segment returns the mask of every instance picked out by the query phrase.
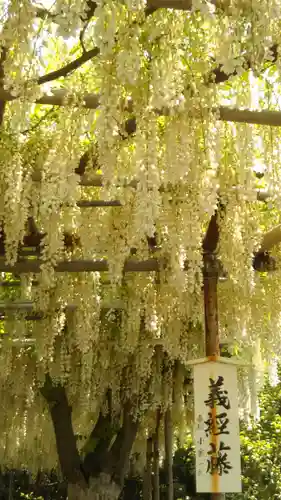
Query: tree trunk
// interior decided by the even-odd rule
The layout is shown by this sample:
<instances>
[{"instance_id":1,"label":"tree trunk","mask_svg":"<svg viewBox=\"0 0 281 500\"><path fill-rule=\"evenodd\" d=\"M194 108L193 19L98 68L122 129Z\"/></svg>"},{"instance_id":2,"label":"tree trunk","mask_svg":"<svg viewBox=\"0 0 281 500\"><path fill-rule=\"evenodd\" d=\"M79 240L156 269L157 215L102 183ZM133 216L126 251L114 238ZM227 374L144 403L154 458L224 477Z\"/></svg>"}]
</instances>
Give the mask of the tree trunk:
<instances>
[{"instance_id":1,"label":"tree trunk","mask_svg":"<svg viewBox=\"0 0 281 500\"><path fill-rule=\"evenodd\" d=\"M86 489L78 485L69 484L68 489L68 500L118 500L119 496L121 492L121 488L115 483L111 479L109 475L105 474L102 474L96 478L90 479L89 487Z\"/></svg>"}]
</instances>

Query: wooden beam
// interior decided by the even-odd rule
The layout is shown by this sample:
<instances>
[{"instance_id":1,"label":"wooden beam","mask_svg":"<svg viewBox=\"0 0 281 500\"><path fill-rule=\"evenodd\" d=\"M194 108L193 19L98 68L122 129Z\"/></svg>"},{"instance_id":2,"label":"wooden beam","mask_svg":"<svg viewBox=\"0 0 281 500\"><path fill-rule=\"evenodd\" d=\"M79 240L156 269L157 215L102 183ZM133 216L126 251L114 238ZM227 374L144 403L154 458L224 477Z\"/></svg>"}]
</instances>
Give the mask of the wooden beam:
<instances>
[{"instance_id":1,"label":"wooden beam","mask_svg":"<svg viewBox=\"0 0 281 500\"><path fill-rule=\"evenodd\" d=\"M160 450L159 452L160 445L159 441L160 441L159 437L160 431L161 419L162 417L160 409L156 409L156 424L152 439L153 439L153 500L160 500L160 477L159 479L160 465L159 463L160 459Z\"/></svg>"},{"instance_id":2,"label":"wooden beam","mask_svg":"<svg viewBox=\"0 0 281 500\"><path fill-rule=\"evenodd\" d=\"M22 283L20 279L14 279L12 280L8 280L0 281L0 287L7 288L12 288L16 287L17 288L22 286ZM106 286L111 285L111 281L108 279L102 279L101 284L102 286ZM39 282L36 280L32 280L31 285L34 287L38 286Z\"/></svg>"},{"instance_id":3,"label":"wooden beam","mask_svg":"<svg viewBox=\"0 0 281 500\"><path fill-rule=\"evenodd\" d=\"M119 200L81 200L77 202L77 206L80 208L84 208L103 207L121 207L122 205L121 201Z\"/></svg>"},{"instance_id":4,"label":"wooden beam","mask_svg":"<svg viewBox=\"0 0 281 500\"><path fill-rule=\"evenodd\" d=\"M38 312L36 310L36 306L34 302L29 300L17 300L10 302L0 301L0 315L9 311L12 312L16 311L21 312L19 311L26 312L34 312L37 316ZM117 299L109 302L105 300L102 301L102 309L124 309L125 303L121 300ZM75 304L68 304L65 306L65 310L70 311L76 311L79 307Z\"/></svg>"},{"instance_id":5,"label":"wooden beam","mask_svg":"<svg viewBox=\"0 0 281 500\"><path fill-rule=\"evenodd\" d=\"M98 259L96 260L83 260L61 261L55 268L56 272L67 272L71 273L82 272L102 272L109 271L108 261L104 259ZM18 262L13 266L5 264L4 260L0 260L0 272L7 272L15 274L34 273L38 273L41 271L40 267L43 263L38 259L26 259ZM142 261L131 259L126 261L124 267L124 272L146 272L159 271L164 264L164 258L162 263L160 259L153 258Z\"/></svg>"},{"instance_id":6,"label":"wooden beam","mask_svg":"<svg viewBox=\"0 0 281 500\"><path fill-rule=\"evenodd\" d=\"M273 194L269 191L265 189L258 189L257 192L257 201L266 202L267 202L272 195Z\"/></svg>"},{"instance_id":7,"label":"wooden beam","mask_svg":"<svg viewBox=\"0 0 281 500\"><path fill-rule=\"evenodd\" d=\"M79 182L80 186L93 187L104 187L104 177L102 174L90 175L92 176L84 175L81 176ZM88 207L111 206L120 206L123 204L118 200L111 200L107 201L101 200L81 200L77 202L77 206L81 207ZM262 189L257 189L257 200L262 202L266 202L270 198L271 194L268 190ZM117 186L122 187L126 187L136 189L138 184L138 179L134 179L128 182L125 180L118 182L117 180ZM41 182L41 173L37 171L32 176L32 180L35 182ZM169 183L165 186L160 186L159 191L160 193L173 188L173 184ZM237 189L234 185L233 190Z\"/></svg>"},{"instance_id":8,"label":"wooden beam","mask_svg":"<svg viewBox=\"0 0 281 500\"><path fill-rule=\"evenodd\" d=\"M161 8L166 9L170 9L187 11L192 9L193 5L193 1L191 0L147 0L147 5L146 10L148 11L153 10L153 11L157 10ZM223 6L223 2L218 0L210 0L209 4L210 3L214 5L218 5Z\"/></svg>"},{"instance_id":9,"label":"wooden beam","mask_svg":"<svg viewBox=\"0 0 281 500\"><path fill-rule=\"evenodd\" d=\"M103 187L104 183L104 176L100 174L95 174L97 175L82 175L80 178L79 183L81 186L90 187ZM138 181L137 180L133 180L129 182L124 181L119 183L120 187L129 187L136 188L138 183ZM41 180L41 172L37 171L33 173L32 178L33 182L40 182ZM79 202L83 203L83 199Z\"/></svg>"},{"instance_id":10,"label":"wooden beam","mask_svg":"<svg viewBox=\"0 0 281 500\"><path fill-rule=\"evenodd\" d=\"M17 347L30 347L36 344L36 342L35 338L12 338L5 333L2 333L0 339L0 344L5 338L9 337L10 341Z\"/></svg>"},{"instance_id":11,"label":"wooden beam","mask_svg":"<svg viewBox=\"0 0 281 500\"><path fill-rule=\"evenodd\" d=\"M165 451L165 455L164 466L166 478L167 491L166 496L166 500L174 500L174 489L173 466L173 425L171 408L168 408L165 413L164 422Z\"/></svg>"},{"instance_id":12,"label":"wooden beam","mask_svg":"<svg viewBox=\"0 0 281 500\"><path fill-rule=\"evenodd\" d=\"M66 272L70 273L89 272L109 272L109 267L107 259L97 259L95 260L69 260L59 262L55 268L55 271L63 273ZM124 272L158 272L166 267L166 260L163 258L157 258L153 257L142 261L134 259L128 259L124 265ZM36 258L32 259L22 259L13 266L6 264L3 258L0 261L0 272L4 272L11 273L16 275L28 273L32 273L36 274L41 272L42 261ZM275 263L274 258L270 257L266 252L258 252L254 257L253 262L253 266L256 271L266 272L275 270ZM189 269L188 261L186 261L184 265L185 270Z\"/></svg>"},{"instance_id":13,"label":"wooden beam","mask_svg":"<svg viewBox=\"0 0 281 500\"><path fill-rule=\"evenodd\" d=\"M278 225L271 230L264 234L260 248L261 253L262 252L266 252L270 251L273 247L281 243L281 225Z\"/></svg>"},{"instance_id":14,"label":"wooden beam","mask_svg":"<svg viewBox=\"0 0 281 500\"><path fill-rule=\"evenodd\" d=\"M38 104L54 106L65 106L66 104L71 102L70 97L68 101L68 93L62 89L58 89L60 90L55 90L50 93L43 94L40 98L34 101L34 103ZM96 94L85 94L84 98L84 106L88 109L96 109L99 105L99 96ZM0 88L0 100L5 101L15 101L18 97L11 94L2 88Z\"/></svg>"},{"instance_id":15,"label":"wooden beam","mask_svg":"<svg viewBox=\"0 0 281 500\"><path fill-rule=\"evenodd\" d=\"M219 242L220 235L218 222L219 212L222 207L219 207L217 212L212 216L206 234L203 246L205 250L204 256L203 281L204 307L205 337L205 348L206 356L220 356L220 338L218 312L218 286L220 267L217 257L216 252ZM225 500L225 495L218 493L211 493L210 498L213 500Z\"/></svg>"},{"instance_id":16,"label":"wooden beam","mask_svg":"<svg viewBox=\"0 0 281 500\"><path fill-rule=\"evenodd\" d=\"M155 11L162 8L164 9L168 9L181 10L186 11L191 10L192 6L192 0L147 0L147 4L145 9L146 15L149 15ZM46 9L42 8L36 8L36 16L42 19L48 19L56 23L56 15ZM222 3L215 0L210 0L213 5ZM94 12L91 10L91 15Z\"/></svg>"},{"instance_id":17,"label":"wooden beam","mask_svg":"<svg viewBox=\"0 0 281 500\"><path fill-rule=\"evenodd\" d=\"M204 272L204 297L205 319L205 327L206 349L206 356L215 356L220 354L219 341L218 313L218 300L217 296L218 278L217 268L215 265L213 272ZM205 258L208 258L207 253Z\"/></svg>"},{"instance_id":18,"label":"wooden beam","mask_svg":"<svg viewBox=\"0 0 281 500\"><path fill-rule=\"evenodd\" d=\"M157 10L161 8L167 9L182 10L191 10L192 6L192 0L148 0L147 5L147 9L152 9Z\"/></svg>"},{"instance_id":19,"label":"wooden beam","mask_svg":"<svg viewBox=\"0 0 281 500\"><path fill-rule=\"evenodd\" d=\"M142 496L143 500L152 500L152 467L153 447L153 443L152 438L148 438L146 442L146 462L143 473L143 481Z\"/></svg>"},{"instance_id":20,"label":"wooden beam","mask_svg":"<svg viewBox=\"0 0 281 500\"><path fill-rule=\"evenodd\" d=\"M218 113L218 118L222 121L253 124L260 125L277 126L281 126L281 112L277 111L273 111L263 110L259 111L249 110L245 109L245 110L234 109L227 107L220 107L219 109L213 111Z\"/></svg>"},{"instance_id":21,"label":"wooden beam","mask_svg":"<svg viewBox=\"0 0 281 500\"><path fill-rule=\"evenodd\" d=\"M273 126L281 126L281 112L264 110L259 111L234 109L222 106L212 111L217 114L219 120L230 122L244 123ZM35 101L37 104L57 106L62 106L67 104L67 93L63 90L57 90L49 94L45 94L39 99ZM99 96L96 94L85 94L84 99L84 106L88 109L97 109L99 105ZM3 89L0 89L0 100L5 101L12 101L17 98Z\"/></svg>"}]
</instances>

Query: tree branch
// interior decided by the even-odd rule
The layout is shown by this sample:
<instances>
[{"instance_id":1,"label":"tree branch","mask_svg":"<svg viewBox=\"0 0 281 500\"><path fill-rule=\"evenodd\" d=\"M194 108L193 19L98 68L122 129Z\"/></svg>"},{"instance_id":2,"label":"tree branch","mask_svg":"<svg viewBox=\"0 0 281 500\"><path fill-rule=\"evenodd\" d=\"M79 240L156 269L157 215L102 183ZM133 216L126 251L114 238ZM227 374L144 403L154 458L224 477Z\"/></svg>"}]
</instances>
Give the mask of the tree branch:
<instances>
[{"instance_id":1,"label":"tree branch","mask_svg":"<svg viewBox=\"0 0 281 500\"><path fill-rule=\"evenodd\" d=\"M139 421L134 419L131 413L131 407L130 402L124 403L123 412L123 424L114 442L108 455L106 466L106 472L110 474L113 480L122 487L124 482L125 475L128 467L130 454L135 440L139 425Z\"/></svg>"},{"instance_id":2,"label":"tree branch","mask_svg":"<svg viewBox=\"0 0 281 500\"><path fill-rule=\"evenodd\" d=\"M72 425L71 414L72 410L68 403L67 396L64 387L60 385L54 386L52 381L49 375L46 375L45 385L41 389L41 393L48 403L55 434L58 454L62 473L65 479L72 484L79 484L82 488L86 488L86 481L82 471L80 458L76 444L76 441Z\"/></svg>"},{"instance_id":3,"label":"tree branch","mask_svg":"<svg viewBox=\"0 0 281 500\"><path fill-rule=\"evenodd\" d=\"M218 67L213 70L209 76L207 84L208 83L213 83L217 84L226 82L230 77L237 76L238 74L237 70L236 70L229 74L230 73L226 73L223 71L223 67L224 66L220 65ZM275 44L270 48L269 52L269 56L268 59L265 59L265 62L275 63L277 61L278 57L278 46L279 45ZM246 71L250 70L252 65L250 60L246 60L244 63L243 68Z\"/></svg>"},{"instance_id":4,"label":"tree branch","mask_svg":"<svg viewBox=\"0 0 281 500\"><path fill-rule=\"evenodd\" d=\"M131 412L131 402L127 401L123 407L123 423L121 429L119 423L119 418L115 423L112 419L110 408L107 415L100 414L87 443L85 448L89 450L86 455L83 465L83 469L88 477L93 477L97 476L103 472L110 475L111 479L122 487L129 460L130 453L137 433L139 422L133 419ZM107 396L109 400L109 408L111 405L111 391L108 391ZM112 439L116 436L115 440L111 447Z\"/></svg>"},{"instance_id":5,"label":"tree branch","mask_svg":"<svg viewBox=\"0 0 281 500\"><path fill-rule=\"evenodd\" d=\"M36 17L40 18L41 19L47 19L55 23L56 22L56 18L58 14L53 13L49 10L44 8L39 7L36 11ZM84 19L82 20L87 21L94 15L94 14L97 4L92 0L88 0L87 3L87 13Z\"/></svg>"},{"instance_id":6,"label":"tree branch","mask_svg":"<svg viewBox=\"0 0 281 500\"><path fill-rule=\"evenodd\" d=\"M88 477L91 476L95 476L101 473L106 465L107 461L108 453L112 440L119 430L120 428L119 422L112 418L112 397L111 390L108 390L106 395L108 402L108 413L105 415L100 411L98 419L94 427L84 448L86 452L86 455L83 464L83 469Z\"/></svg>"},{"instance_id":7,"label":"tree branch","mask_svg":"<svg viewBox=\"0 0 281 500\"><path fill-rule=\"evenodd\" d=\"M147 17L154 13L156 11L162 8L166 9L185 10L191 10L192 6L192 0L148 0L146 9L144 10ZM214 69L207 79L207 83L213 83L217 84L225 82L232 76L237 76L238 72L236 70L229 74L223 71L223 66L221 65ZM83 20L86 23L82 29L79 37L84 54L88 53L84 49L83 39L84 33L89 21L94 14L97 5L93 0L88 0L87 5L88 5L87 14ZM43 8L39 8L37 11L37 16L41 18L48 18L55 22L56 15ZM270 56L267 62L276 62L278 55L278 45L274 44L270 49ZM243 66L245 71L249 70L251 67L251 60L246 60ZM221 2L217 0L212 0L212 4L222 7ZM51 81L50 79L45 81Z\"/></svg>"},{"instance_id":8,"label":"tree branch","mask_svg":"<svg viewBox=\"0 0 281 500\"><path fill-rule=\"evenodd\" d=\"M40 19L45 20L47 19L51 21L55 22L56 16L56 14L54 14L47 9L41 8L37 8L36 11L36 17Z\"/></svg>"},{"instance_id":9,"label":"tree branch","mask_svg":"<svg viewBox=\"0 0 281 500\"><path fill-rule=\"evenodd\" d=\"M49 73L38 78L38 84L40 85L44 83L52 81L58 79L58 78L67 76L67 75L80 67L88 61L98 55L100 51L96 46L95 48L83 53L80 57L61 68L55 71Z\"/></svg>"},{"instance_id":10,"label":"tree branch","mask_svg":"<svg viewBox=\"0 0 281 500\"><path fill-rule=\"evenodd\" d=\"M87 0L87 14L83 20L86 21L88 21L94 14L97 7L97 3L95 1L91 0Z\"/></svg>"},{"instance_id":11,"label":"tree branch","mask_svg":"<svg viewBox=\"0 0 281 500\"><path fill-rule=\"evenodd\" d=\"M45 120L45 119L53 113L54 113L54 107L52 107L40 118L39 118L37 122L28 128L22 131L21 134L26 135L30 132L31 132L37 129Z\"/></svg>"}]
</instances>

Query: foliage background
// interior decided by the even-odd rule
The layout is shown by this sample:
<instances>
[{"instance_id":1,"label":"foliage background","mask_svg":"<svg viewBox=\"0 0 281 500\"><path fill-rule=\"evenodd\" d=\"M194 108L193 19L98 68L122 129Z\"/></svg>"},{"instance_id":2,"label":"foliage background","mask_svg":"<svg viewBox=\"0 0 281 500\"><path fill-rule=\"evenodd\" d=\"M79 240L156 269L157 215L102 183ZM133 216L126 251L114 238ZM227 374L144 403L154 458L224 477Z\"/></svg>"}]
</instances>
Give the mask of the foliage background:
<instances>
[{"instance_id":1,"label":"foliage background","mask_svg":"<svg viewBox=\"0 0 281 500\"><path fill-rule=\"evenodd\" d=\"M241 450L243 481L243 494L226 495L226 500L276 500L281 498L281 464L280 460L281 452L281 385L280 378L281 372L279 368L279 380L276 386L272 386L267 379L259 398L260 404L260 421L253 420L249 423L241 422ZM66 488L54 472L50 475L39 474L32 485L25 471L2 471L0 487L0 500L33 500L37 499L52 500L64 500L66 496ZM195 488L195 457L191 438L189 435L185 448L178 447L174 455L174 473L175 499L208 500L208 495L196 495ZM140 500L142 496L142 481L140 477L131 476L127 478L123 493L122 500ZM161 500L166 497L165 476L162 468L160 472L161 494ZM13 477L13 484L11 490L11 473Z\"/></svg>"}]
</instances>

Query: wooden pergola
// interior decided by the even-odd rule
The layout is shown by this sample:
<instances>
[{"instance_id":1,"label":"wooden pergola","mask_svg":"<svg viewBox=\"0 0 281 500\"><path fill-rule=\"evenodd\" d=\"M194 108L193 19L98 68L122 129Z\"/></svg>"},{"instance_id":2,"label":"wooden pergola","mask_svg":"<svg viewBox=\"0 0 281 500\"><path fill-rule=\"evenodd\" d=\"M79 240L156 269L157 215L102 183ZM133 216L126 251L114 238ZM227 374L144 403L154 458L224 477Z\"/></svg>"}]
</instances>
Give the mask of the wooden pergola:
<instances>
[{"instance_id":1,"label":"wooden pergola","mask_svg":"<svg viewBox=\"0 0 281 500\"><path fill-rule=\"evenodd\" d=\"M211 218L203 243L203 252L204 266L203 270L204 282L204 291L206 347L206 355L212 357L220 354L219 339L217 286L222 270L217 258L216 251L219 239L218 215L216 212ZM37 229L33 220L29 219L27 232L19 249L17 263L12 266L5 263L5 236L2 232L0 239L0 272L5 273L11 273L16 276L27 273L38 274L42 263L40 259L40 245L44 236ZM218 120L229 122L253 124L262 126L281 127L281 111L260 111L235 109L224 107L212 110ZM253 266L256 271L266 271L275 269L275 260L268 255L272 247L281 241L281 226L277 226L264 236L260 249L253 259ZM164 270L166 265L165 259L156 257L158 248L156 242L149 240L150 259L139 261L132 257L126 260L124 267L124 272L150 272ZM59 273L100 272L107 272L109 268L107 259L97 259L95 260L63 260L56 265L55 271ZM94 48L59 70L39 78L38 83L42 84L68 74L98 54L98 50ZM80 186L102 187L104 180L102 175L86 175L85 168L90 156L86 152L81 158L75 173L80 176ZM26 313L26 320L40 320L43 316L33 310L33 302L9 303L0 303L0 314L3 319L8 310L14 310ZM190 10L193 1L187 0L149 0L147 4L147 16L160 8L171 8L185 10ZM56 91L44 94L35 103L42 105L62 106L71 104L71 97L64 91ZM85 211L89 207L121 207L122 203L119 199L109 200L81 200L77 202L77 206ZM99 105L99 95L87 94L81 99L86 109L96 109ZM15 96L0 88L0 124L6 102L14 100ZM76 242L73 234L64 234L64 243L66 251L71 249ZM134 132L136 125L134 119L129 119L124 128L130 133ZM230 75L224 75L219 68L214 75L215 81L225 81ZM9 282L4 280L1 286L20 286L20 281ZM257 199L264 202L268 195L257 191ZM138 179L126 183L129 188L137 188ZM40 173L33 173L33 182L41 182ZM38 16L44 16L44 12L39 9ZM2 78L0 61L0 83ZM94 9L96 2L90 2ZM185 269L188 269L188 262L185 262ZM133 112L133 102L129 107ZM165 109L158 112L165 114Z\"/></svg>"},{"instance_id":2,"label":"wooden pergola","mask_svg":"<svg viewBox=\"0 0 281 500\"><path fill-rule=\"evenodd\" d=\"M24 260L24 256L40 256L39 248L43 235L36 231L34 221L30 221L29 231L25 238L19 252L22 260L11 267L0 260L0 271L18 274L27 272L36 273L40 272L40 260ZM281 111L264 111L244 110L222 107L214 111L218 120L237 123L242 123L276 127L281 126ZM102 272L108 270L107 260L70 260L60 262L56 268L56 272L82 272L97 271ZM261 247L261 251L256 256L253 264L255 269L262 271L272 267L272 261L269 262L267 253L273 246L281 241L281 228L278 226L265 235ZM144 272L159 271L166 263L153 257L144 261L137 261L131 258L125 263L124 272ZM81 186L96 187L102 187L104 182L103 176L94 174L90 176L85 174L85 168L90 155L86 152L81 158L79 164L76 169L76 173L80 176L79 182ZM55 91L49 95L44 95L36 102L41 105L64 106L69 102L65 91ZM122 203L119 199L109 200L82 200L77 201L77 207L83 209L97 207L121 207ZM93 94L87 94L83 99L85 108L90 109L98 109L99 97ZM8 102L17 98L0 88L0 102ZM269 193L257 190L257 200L264 201L269 197ZM71 247L73 243L73 236L68 234L65 237L65 248ZM190 8L190 2L175 2L178 9L183 8L187 10ZM4 239L3 234L0 238L0 256L4 257ZM40 182L41 178L40 172L34 172L32 178L33 182ZM138 183L137 179L122 185L132 188L136 188ZM173 4L172 0L168 2L150 2L154 5L158 3L166 7ZM132 127L130 118L128 127ZM150 247L153 252L158 249Z\"/></svg>"},{"instance_id":3,"label":"wooden pergola","mask_svg":"<svg viewBox=\"0 0 281 500\"><path fill-rule=\"evenodd\" d=\"M19 249L19 261L12 266L5 263L5 236L2 232L0 239L0 271L17 275L28 273L40 273L41 262L40 257L40 247L44 234L39 233L33 220L29 219L28 230ZM222 270L216 259L216 250L219 238L219 230L217 222L217 214L213 214L203 243L204 261L204 291L206 310L206 319L212 311L217 309L217 299L213 298L217 295L217 281ZM275 111L264 111L244 110L222 107L214 111L218 120L233 122L277 127L281 126L281 112ZM265 234L259 252L254 256L253 266L256 271L270 271L275 269L275 261L268 253L272 247L281 241L281 225ZM59 262L54 269L59 273L100 272L107 272L109 268L107 259L84 260L67 260ZM149 247L152 257L142 261L131 258L127 259L124 266L124 272L150 272L164 270L166 265L165 259L156 257L158 248L155 241L149 241ZM79 182L81 186L102 187L104 180L102 175L86 175L85 169L89 156L87 152L81 158L75 173L80 176ZM211 324L206 320L207 355L218 353L219 342L217 320ZM45 94L36 102L43 105L63 106L69 104L68 97L65 91L54 91L53 93ZM77 201L77 206L82 209L97 207L119 207L123 205L119 199L109 200L82 200ZM96 109L99 104L99 97L93 94L89 94L83 97L85 109ZM176 4L179 9L183 8L189 10L190 2L175 2L171 0L160 2L156 1L151 3L165 8ZM76 243L74 235L65 234L64 242L66 250L71 248ZM5 102L11 101L17 98L0 88L0 101ZM262 202L266 201L269 193L257 191L257 199ZM138 179L126 183L124 187L137 188ZM40 182L41 178L40 172L35 172L32 178L34 182ZM18 286L21 282L12 283L3 281L2 286ZM1 304L2 311L11 307L9 304ZM32 308L30 303L27 307L20 305L18 309ZM38 315L28 316L38 320ZM13 304L12 309L17 310L17 305ZM188 269L188 262L185 262L185 268ZM131 118L128 128L132 127ZM215 335L210 333L215 331Z\"/></svg>"}]
</instances>

